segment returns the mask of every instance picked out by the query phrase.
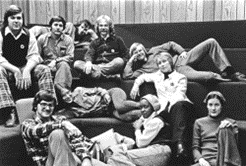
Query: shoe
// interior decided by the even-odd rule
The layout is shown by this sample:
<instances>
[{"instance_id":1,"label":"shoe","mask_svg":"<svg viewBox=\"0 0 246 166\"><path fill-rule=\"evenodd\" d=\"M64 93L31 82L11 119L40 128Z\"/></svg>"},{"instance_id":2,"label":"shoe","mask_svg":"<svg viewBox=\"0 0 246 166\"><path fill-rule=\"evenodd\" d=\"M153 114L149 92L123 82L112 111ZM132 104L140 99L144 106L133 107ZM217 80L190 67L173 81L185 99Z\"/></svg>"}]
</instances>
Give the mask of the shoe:
<instances>
[{"instance_id":1,"label":"shoe","mask_svg":"<svg viewBox=\"0 0 246 166\"><path fill-rule=\"evenodd\" d=\"M182 144L184 143L178 143L177 145L177 149L176 156L178 158L180 158L183 157L181 158L186 157L188 156L184 145Z\"/></svg>"},{"instance_id":2,"label":"shoe","mask_svg":"<svg viewBox=\"0 0 246 166\"><path fill-rule=\"evenodd\" d=\"M5 123L5 127L14 127L18 125L19 123L19 121L16 108L14 108L10 110L10 113L9 118Z\"/></svg>"},{"instance_id":3,"label":"shoe","mask_svg":"<svg viewBox=\"0 0 246 166\"><path fill-rule=\"evenodd\" d=\"M246 76L243 74L239 72L235 72L235 73L231 75L231 78L233 81L246 82Z\"/></svg>"},{"instance_id":4,"label":"shoe","mask_svg":"<svg viewBox=\"0 0 246 166\"><path fill-rule=\"evenodd\" d=\"M232 80L228 78L223 78L220 74L214 73L213 74L212 80L220 81L223 82L227 82Z\"/></svg>"}]
</instances>

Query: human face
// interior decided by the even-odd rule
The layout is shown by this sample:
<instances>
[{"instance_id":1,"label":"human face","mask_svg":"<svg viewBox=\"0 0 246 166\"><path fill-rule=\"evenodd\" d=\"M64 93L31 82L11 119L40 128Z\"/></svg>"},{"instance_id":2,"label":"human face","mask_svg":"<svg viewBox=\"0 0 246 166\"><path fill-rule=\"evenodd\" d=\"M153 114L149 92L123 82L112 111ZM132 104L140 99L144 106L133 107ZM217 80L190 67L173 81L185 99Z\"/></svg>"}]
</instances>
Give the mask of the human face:
<instances>
[{"instance_id":1,"label":"human face","mask_svg":"<svg viewBox=\"0 0 246 166\"><path fill-rule=\"evenodd\" d=\"M214 118L220 115L220 114L222 110L222 105L219 99L215 98L212 98L208 100L207 103L207 107L209 116Z\"/></svg>"},{"instance_id":2,"label":"human face","mask_svg":"<svg viewBox=\"0 0 246 166\"><path fill-rule=\"evenodd\" d=\"M101 37L104 38L109 34L109 25L105 19L104 19L100 20L100 22L98 24L98 29Z\"/></svg>"},{"instance_id":3,"label":"human face","mask_svg":"<svg viewBox=\"0 0 246 166\"><path fill-rule=\"evenodd\" d=\"M56 21L52 23L51 28L52 33L58 36L60 36L62 34L63 28L63 23L60 21Z\"/></svg>"},{"instance_id":4,"label":"human face","mask_svg":"<svg viewBox=\"0 0 246 166\"><path fill-rule=\"evenodd\" d=\"M133 55L138 55L136 57L138 61L145 61L146 57L147 59L146 54L141 45L138 45L134 51L133 50Z\"/></svg>"},{"instance_id":5,"label":"human face","mask_svg":"<svg viewBox=\"0 0 246 166\"><path fill-rule=\"evenodd\" d=\"M79 34L82 33L86 33L87 29L88 31L88 26L86 26L84 22L82 23L81 24L78 28L78 32Z\"/></svg>"},{"instance_id":6,"label":"human face","mask_svg":"<svg viewBox=\"0 0 246 166\"><path fill-rule=\"evenodd\" d=\"M161 72L163 73L167 73L172 72L172 68L168 60L167 61L167 57L159 57L157 60L157 65Z\"/></svg>"},{"instance_id":7,"label":"human face","mask_svg":"<svg viewBox=\"0 0 246 166\"><path fill-rule=\"evenodd\" d=\"M50 118L53 113L54 109L54 101L47 101L41 100L39 104L37 105L37 109L36 114L40 119L47 120Z\"/></svg>"},{"instance_id":8,"label":"human face","mask_svg":"<svg viewBox=\"0 0 246 166\"><path fill-rule=\"evenodd\" d=\"M150 117L151 115L154 111L152 107L149 102L145 99L141 99L143 100L140 100L140 104L141 112L143 117L146 118Z\"/></svg>"},{"instance_id":9,"label":"human face","mask_svg":"<svg viewBox=\"0 0 246 166\"><path fill-rule=\"evenodd\" d=\"M19 33L23 25L23 20L22 13L19 13L8 17L8 26L10 29L14 34Z\"/></svg>"}]
</instances>

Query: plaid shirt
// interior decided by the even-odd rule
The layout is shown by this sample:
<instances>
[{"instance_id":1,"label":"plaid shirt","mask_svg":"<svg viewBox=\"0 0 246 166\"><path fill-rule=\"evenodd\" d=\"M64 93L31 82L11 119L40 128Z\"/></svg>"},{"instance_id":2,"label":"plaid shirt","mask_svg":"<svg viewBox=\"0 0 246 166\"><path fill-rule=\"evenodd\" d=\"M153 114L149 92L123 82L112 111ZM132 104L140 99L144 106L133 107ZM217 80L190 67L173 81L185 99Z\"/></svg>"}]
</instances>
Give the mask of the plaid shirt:
<instances>
[{"instance_id":1,"label":"plaid shirt","mask_svg":"<svg viewBox=\"0 0 246 166\"><path fill-rule=\"evenodd\" d=\"M48 141L49 135L53 130L58 129L63 129L62 125L62 121L66 119L63 117L58 117L52 116L51 120L48 122L44 122L39 118L36 116L32 119L28 119L23 122L21 126L22 136L28 153L32 158L36 165L40 166L44 166L46 162L48 155L48 151L49 143ZM89 152L93 145L92 141L86 137L82 135L80 136L76 136L72 135L68 132L65 132L67 137L69 141L69 144L73 152L82 160L87 157L89 158L91 157Z\"/></svg>"}]
</instances>

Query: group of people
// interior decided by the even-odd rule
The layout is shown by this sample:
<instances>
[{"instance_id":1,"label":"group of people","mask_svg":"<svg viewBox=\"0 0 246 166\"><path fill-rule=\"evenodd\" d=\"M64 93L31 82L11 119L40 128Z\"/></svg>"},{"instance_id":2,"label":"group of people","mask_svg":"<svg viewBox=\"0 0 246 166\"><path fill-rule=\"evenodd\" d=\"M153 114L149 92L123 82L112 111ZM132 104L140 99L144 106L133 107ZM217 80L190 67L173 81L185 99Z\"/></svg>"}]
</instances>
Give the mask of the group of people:
<instances>
[{"instance_id":1,"label":"group of people","mask_svg":"<svg viewBox=\"0 0 246 166\"><path fill-rule=\"evenodd\" d=\"M233 68L219 44L215 39L209 39L199 44L188 52L180 45L172 41L153 47L148 52L142 43L133 43L128 51L123 39L115 34L113 22L107 15L102 15L97 18L95 26L95 31L87 27L92 26L87 22L82 22L80 26L75 29L75 38L65 32L67 23L62 16L55 16L50 19L48 31L36 38L34 33L25 28L25 23L22 9L12 4L4 13L4 21L1 29L0 38L0 111L6 113L5 127L14 127L19 123L15 105L8 82L10 79L14 80L17 88L26 90L32 85L33 78L38 81L39 91L34 98L33 104L34 118L25 120L21 125L22 134L28 153L37 165L76 165L80 164L84 166L95 165L157 165L167 165L172 153L175 153L178 158L188 156L187 144L190 138L190 131L194 125L193 133L192 149L195 163L201 166L230 165L241 165L241 161L237 146L237 126L235 121L224 116L222 109L225 103L225 98L219 91L213 91L208 94L204 101L208 110L208 117L196 119L194 124L191 119L194 112L193 104L186 95L188 81L237 81L246 82L246 76ZM90 152L94 144L91 140L82 134L80 130L71 123L63 116L55 115L55 108L59 102L56 95L61 95L62 99L69 104L73 99L71 86L72 82L71 67L81 73L81 79L91 78L97 80L104 78L110 78L135 79L130 95L132 100L128 100L124 91L119 88L113 88L108 91L106 99L112 102L116 110L112 115L123 120L134 121L136 148L128 149L122 144L109 147L107 160L101 161L93 159ZM77 60L73 63L74 52L75 46L81 43L73 40L84 41L80 38L76 38L76 34L82 34L90 38L87 42L82 44L87 50L83 59ZM205 56L210 56L221 73L194 70ZM156 89L157 95L149 94L141 97L139 102L134 99L139 95L139 86L145 82L153 82Z\"/></svg>"}]
</instances>

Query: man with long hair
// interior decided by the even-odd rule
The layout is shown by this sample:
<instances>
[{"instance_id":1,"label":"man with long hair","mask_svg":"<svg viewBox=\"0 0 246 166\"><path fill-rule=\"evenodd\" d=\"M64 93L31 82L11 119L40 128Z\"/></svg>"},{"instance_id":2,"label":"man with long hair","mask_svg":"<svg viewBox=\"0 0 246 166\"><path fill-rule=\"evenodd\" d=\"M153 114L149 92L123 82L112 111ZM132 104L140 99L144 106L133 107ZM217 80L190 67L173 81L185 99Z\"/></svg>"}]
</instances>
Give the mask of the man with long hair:
<instances>
[{"instance_id":1,"label":"man with long hair","mask_svg":"<svg viewBox=\"0 0 246 166\"><path fill-rule=\"evenodd\" d=\"M127 48L122 38L116 35L115 35L113 22L109 16L105 15L102 15L97 18L95 27L96 26L95 30L98 36L99 37L91 42L89 48L84 57L84 61L80 60L75 61L74 67L79 73L83 73L93 78L97 78L106 77L106 78L118 76L123 70L126 63L128 59L128 53Z\"/></svg>"},{"instance_id":2,"label":"man with long hair","mask_svg":"<svg viewBox=\"0 0 246 166\"><path fill-rule=\"evenodd\" d=\"M15 126L19 123L18 119L15 105L8 82L9 79L15 80L15 84L18 90L26 90L30 87L32 83L31 76L38 80L39 89L46 89L50 90L55 93L51 75L50 70L47 66L41 65L39 64L43 61L39 54L36 40L33 34L28 31L25 27L25 23L24 16L23 12L21 8L11 4L4 14L4 20L0 35L0 100L0 111L6 115L5 127L11 127Z\"/></svg>"}]
</instances>

